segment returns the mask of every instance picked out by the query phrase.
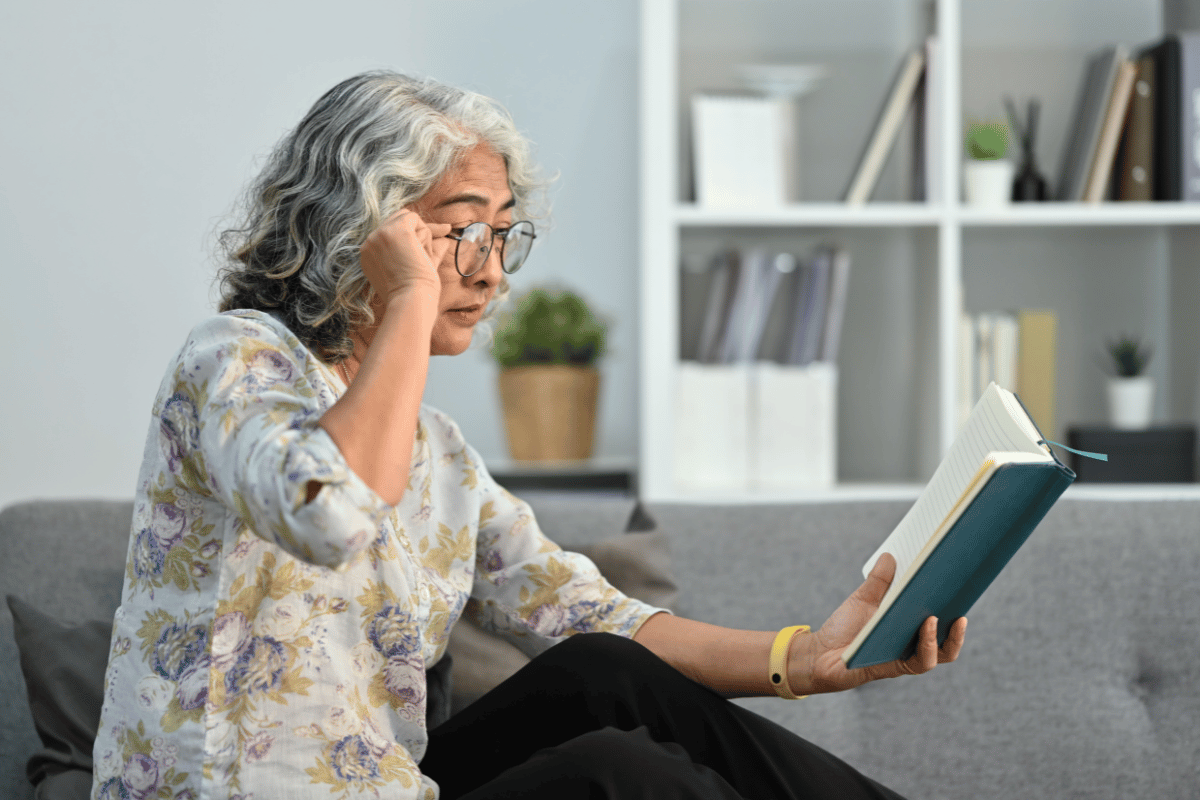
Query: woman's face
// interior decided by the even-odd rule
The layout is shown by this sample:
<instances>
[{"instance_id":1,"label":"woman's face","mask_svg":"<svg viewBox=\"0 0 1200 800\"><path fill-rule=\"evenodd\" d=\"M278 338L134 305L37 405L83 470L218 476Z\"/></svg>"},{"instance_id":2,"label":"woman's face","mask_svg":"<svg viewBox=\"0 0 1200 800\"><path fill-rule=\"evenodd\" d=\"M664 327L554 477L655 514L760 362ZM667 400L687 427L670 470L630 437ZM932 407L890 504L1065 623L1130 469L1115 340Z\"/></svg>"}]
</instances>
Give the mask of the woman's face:
<instances>
[{"instance_id":1,"label":"woman's face","mask_svg":"<svg viewBox=\"0 0 1200 800\"><path fill-rule=\"evenodd\" d=\"M484 222L501 231L512 224L514 199L508 183L507 169L503 159L488 146L479 145L469 152L463 161L442 178L425 196L411 206L426 223L451 224L455 235L471 223ZM461 276L455 266L455 247L450 247L438 268L441 285L439 313L432 332L431 355L456 355L465 351L471 342L473 329L486 309L503 276L500 258L500 243L497 239L483 268L469 277Z\"/></svg>"}]
</instances>

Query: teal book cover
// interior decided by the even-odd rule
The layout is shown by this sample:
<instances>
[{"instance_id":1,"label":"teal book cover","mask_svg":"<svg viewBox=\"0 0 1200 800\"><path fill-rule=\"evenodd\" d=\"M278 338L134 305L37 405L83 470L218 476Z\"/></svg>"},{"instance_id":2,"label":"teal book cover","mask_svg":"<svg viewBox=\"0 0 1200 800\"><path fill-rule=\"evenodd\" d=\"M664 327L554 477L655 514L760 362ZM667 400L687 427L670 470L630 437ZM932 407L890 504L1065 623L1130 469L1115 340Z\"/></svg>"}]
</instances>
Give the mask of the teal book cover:
<instances>
[{"instance_id":1,"label":"teal book cover","mask_svg":"<svg viewBox=\"0 0 1200 800\"><path fill-rule=\"evenodd\" d=\"M923 561L846 662L849 668L865 667L910 657L915 651L918 628L930 615L938 618L938 642L943 643L954 621L965 615L1021 547L1060 496L1073 481L1076 475L1056 458L1051 462L1002 464L997 467L975 497Z\"/></svg>"}]
</instances>

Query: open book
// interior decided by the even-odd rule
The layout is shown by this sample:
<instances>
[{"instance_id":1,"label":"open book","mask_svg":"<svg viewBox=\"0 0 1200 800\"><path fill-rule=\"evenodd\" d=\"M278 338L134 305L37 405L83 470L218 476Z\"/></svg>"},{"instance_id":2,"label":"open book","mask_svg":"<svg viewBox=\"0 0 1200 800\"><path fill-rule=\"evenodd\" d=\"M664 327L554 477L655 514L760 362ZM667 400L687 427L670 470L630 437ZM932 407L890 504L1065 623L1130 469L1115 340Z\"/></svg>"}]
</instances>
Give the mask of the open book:
<instances>
[{"instance_id":1,"label":"open book","mask_svg":"<svg viewBox=\"0 0 1200 800\"><path fill-rule=\"evenodd\" d=\"M938 641L943 643L953 622L965 614L1013 556L1076 475L1051 450L1015 394L991 382L920 497L862 569L865 577L883 552L892 553L897 563L895 577L879 608L842 657L850 669L883 663L914 654L919 626L930 616L938 616Z\"/></svg>"}]
</instances>

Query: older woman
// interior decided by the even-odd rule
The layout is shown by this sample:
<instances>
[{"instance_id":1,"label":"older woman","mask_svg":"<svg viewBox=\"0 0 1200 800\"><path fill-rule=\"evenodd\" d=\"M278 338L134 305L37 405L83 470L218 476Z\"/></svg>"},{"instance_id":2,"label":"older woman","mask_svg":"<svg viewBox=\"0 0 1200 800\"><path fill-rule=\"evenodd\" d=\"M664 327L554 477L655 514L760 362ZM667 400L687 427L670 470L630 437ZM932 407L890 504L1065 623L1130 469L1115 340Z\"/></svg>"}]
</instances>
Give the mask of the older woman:
<instances>
[{"instance_id":1,"label":"older woman","mask_svg":"<svg viewBox=\"0 0 1200 800\"><path fill-rule=\"evenodd\" d=\"M585 557L562 551L542 534L528 506L498 486L452 420L421 402L430 355L458 355L528 254L536 233L525 217L538 188L526 144L502 109L486 97L382 71L350 78L327 93L278 147L249 195L244 226L225 235L232 258L224 273L222 312L196 326L167 370L154 406L139 485L121 605L117 612L101 727L96 741L94 798L248 798L625 797L894 797L831 756L723 698L751 694L799 695L840 690L878 678L923 671L956 657L965 634L962 620L939 651L933 624L926 624L913 659L865 671L845 671L838 656L881 599L895 567L888 557L817 633L731 631L679 618L616 592ZM449 630L465 612L539 657L509 681L431 732L426 725L427 671L443 656Z\"/></svg>"}]
</instances>

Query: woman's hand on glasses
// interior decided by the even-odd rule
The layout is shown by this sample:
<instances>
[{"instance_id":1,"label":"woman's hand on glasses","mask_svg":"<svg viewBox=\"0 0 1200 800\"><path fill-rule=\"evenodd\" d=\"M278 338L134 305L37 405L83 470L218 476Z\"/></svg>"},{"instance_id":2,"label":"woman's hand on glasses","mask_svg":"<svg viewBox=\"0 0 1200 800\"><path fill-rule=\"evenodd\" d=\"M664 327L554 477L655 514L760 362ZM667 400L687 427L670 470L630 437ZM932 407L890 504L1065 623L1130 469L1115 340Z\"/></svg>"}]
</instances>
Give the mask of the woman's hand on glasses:
<instances>
[{"instance_id":1,"label":"woman's hand on glasses","mask_svg":"<svg viewBox=\"0 0 1200 800\"><path fill-rule=\"evenodd\" d=\"M360 259L362 271L383 304L400 295L416 291L426 294L436 306L442 289L438 266L457 243L447 237L453 227L449 224L427 223L413 210L405 208L390 217L368 235L360 249Z\"/></svg>"}]
</instances>

